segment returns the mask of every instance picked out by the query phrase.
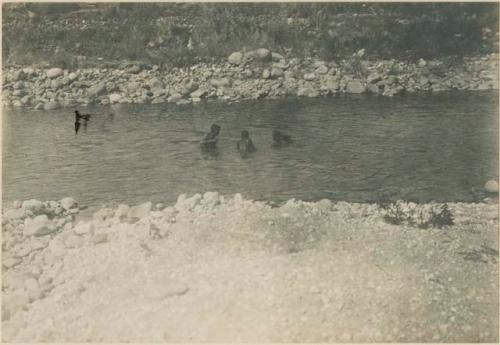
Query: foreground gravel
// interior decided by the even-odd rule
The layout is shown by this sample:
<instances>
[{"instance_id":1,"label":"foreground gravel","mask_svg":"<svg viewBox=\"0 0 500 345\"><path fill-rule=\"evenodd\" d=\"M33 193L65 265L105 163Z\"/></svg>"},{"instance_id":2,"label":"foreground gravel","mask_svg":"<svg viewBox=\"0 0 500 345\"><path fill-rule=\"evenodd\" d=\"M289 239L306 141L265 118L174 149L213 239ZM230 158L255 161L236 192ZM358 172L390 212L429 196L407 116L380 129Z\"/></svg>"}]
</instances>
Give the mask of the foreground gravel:
<instances>
[{"instance_id":1,"label":"foreground gravel","mask_svg":"<svg viewBox=\"0 0 500 345\"><path fill-rule=\"evenodd\" d=\"M424 342L498 342L498 200L491 200L476 204L449 204L456 225L441 229L423 229L385 224L376 205L323 201L311 203L292 200L277 208L265 203L243 200L240 195L225 199L215 192L191 197L180 196L176 205L169 207L147 203L131 208L125 205L101 209L90 219L78 221L79 205L69 198L49 203L25 202L3 212L3 257L2 341L7 342L154 342L158 341L279 342L373 342L377 341Z\"/></svg>"}]
</instances>

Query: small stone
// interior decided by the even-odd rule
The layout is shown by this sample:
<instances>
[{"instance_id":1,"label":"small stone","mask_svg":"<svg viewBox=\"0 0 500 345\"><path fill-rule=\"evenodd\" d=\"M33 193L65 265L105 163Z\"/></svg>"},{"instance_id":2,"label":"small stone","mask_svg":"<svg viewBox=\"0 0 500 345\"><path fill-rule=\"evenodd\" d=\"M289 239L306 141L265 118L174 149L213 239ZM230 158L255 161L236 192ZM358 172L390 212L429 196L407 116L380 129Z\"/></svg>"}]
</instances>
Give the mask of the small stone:
<instances>
[{"instance_id":1,"label":"small stone","mask_svg":"<svg viewBox=\"0 0 500 345\"><path fill-rule=\"evenodd\" d=\"M116 103L120 101L121 97L121 95L116 93L113 93L108 96L110 103Z\"/></svg>"},{"instance_id":2,"label":"small stone","mask_svg":"<svg viewBox=\"0 0 500 345\"><path fill-rule=\"evenodd\" d=\"M105 233L97 233L99 234L95 234L92 239L93 243L96 244L104 243L108 242L108 235Z\"/></svg>"},{"instance_id":3,"label":"small stone","mask_svg":"<svg viewBox=\"0 0 500 345\"><path fill-rule=\"evenodd\" d=\"M322 75L327 74L329 69L328 68L328 67L324 65L320 65L315 71L317 73Z\"/></svg>"},{"instance_id":4,"label":"small stone","mask_svg":"<svg viewBox=\"0 0 500 345\"><path fill-rule=\"evenodd\" d=\"M308 73L304 74L304 80L308 81L312 81L316 79L316 75L313 73Z\"/></svg>"},{"instance_id":5,"label":"small stone","mask_svg":"<svg viewBox=\"0 0 500 345\"><path fill-rule=\"evenodd\" d=\"M269 61L273 58L272 57L270 50L264 48L260 48L256 50L255 53L258 58L263 61Z\"/></svg>"},{"instance_id":6,"label":"small stone","mask_svg":"<svg viewBox=\"0 0 500 345\"><path fill-rule=\"evenodd\" d=\"M158 210L163 210L165 207L166 206L162 203L158 203L155 205L155 209Z\"/></svg>"}]
</instances>

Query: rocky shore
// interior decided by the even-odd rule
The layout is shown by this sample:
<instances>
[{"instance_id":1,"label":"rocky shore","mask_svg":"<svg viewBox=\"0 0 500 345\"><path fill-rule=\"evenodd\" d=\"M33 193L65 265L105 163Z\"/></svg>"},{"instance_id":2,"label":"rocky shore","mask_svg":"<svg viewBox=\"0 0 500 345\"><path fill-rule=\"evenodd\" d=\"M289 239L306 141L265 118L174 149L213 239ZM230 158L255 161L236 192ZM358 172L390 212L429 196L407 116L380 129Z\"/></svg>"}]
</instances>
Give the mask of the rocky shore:
<instances>
[{"instance_id":1,"label":"rocky shore","mask_svg":"<svg viewBox=\"0 0 500 345\"><path fill-rule=\"evenodd\" d=\"M85 220L78 216L85 207L71 198L45 202L34 200L18 201L3 210L2 301L2 341L36 342L123 341L145 342L170 341L372 342L377 341L422 342L426 341L473 342L498 342L498 199L486 199L480 203L448 203L454 224L441 228L420 229L409 224L392 225L384 221L385 211L378 205L328 201L310 202L291 200L277 208L267 203L244 200L240 194L225 198L214 191L189 197L182 194L172 207L148 202L135 206L102 207ZM420 215L437 206L400 203L402 211Z\"/></svg>"},{"instance_id":2,"label":"rocky shore","mask_svg":"<svg viewBox=\"0 0 500 345\"><path fill-rule=\"evenodd\" d=\"M254 51L232 53L224 64L199 64L184 68L163 69L156 65L126 63L106 68L88 68L69 70L56 67L46 69L27 67L8 67L3 70L3 105L9 107L21 107L42 110L52 110L62 107L84 106L90 104L137 103L165 103L186 104L209 100L235 101L248 99L277 98L289 96L316 97L346 93L370 93L389 97L408 92L435 92L453 90L481 90L498 89L498 54L463 59L453 64L435 60L427 61L421 59L416 63L397 61L370 61L362 49L349 59L336 62L305 58L286 57L262 48Z\"/></svg>"}]
</instances>

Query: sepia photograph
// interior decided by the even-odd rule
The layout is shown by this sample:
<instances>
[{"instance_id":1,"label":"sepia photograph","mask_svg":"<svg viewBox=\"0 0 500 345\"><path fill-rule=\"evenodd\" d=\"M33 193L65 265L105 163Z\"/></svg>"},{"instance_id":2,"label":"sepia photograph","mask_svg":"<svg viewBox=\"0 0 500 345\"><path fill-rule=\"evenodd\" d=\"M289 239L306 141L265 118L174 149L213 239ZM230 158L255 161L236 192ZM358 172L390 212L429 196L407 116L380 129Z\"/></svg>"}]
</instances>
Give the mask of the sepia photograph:
<instances>
[{"instance_id":1,"label":"sepia photograph","mask_svg":"<svg viewBox=\"0 0 500 345\"><path fill-rule=\"evenodd\" d=\"M499 343L499 1L485 2L185 2L5 2L1 3L2 34L1 151L2 250L1 343L203 343Z\"/></svg>"}]
</instances>

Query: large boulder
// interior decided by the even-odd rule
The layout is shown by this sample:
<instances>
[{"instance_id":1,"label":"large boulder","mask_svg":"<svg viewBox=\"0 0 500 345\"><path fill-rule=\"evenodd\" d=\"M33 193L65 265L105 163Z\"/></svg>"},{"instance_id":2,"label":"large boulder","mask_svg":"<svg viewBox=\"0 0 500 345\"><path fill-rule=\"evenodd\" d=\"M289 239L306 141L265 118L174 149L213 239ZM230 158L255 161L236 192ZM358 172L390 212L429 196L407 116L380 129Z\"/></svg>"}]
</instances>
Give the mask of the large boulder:
<instances>
[{"instance_id":1,"label":"large boulder","mask_svg":"<svg viewBox=\"0 0 500 345\"><path fill-rule=\"evenodd\" d=\"M243 59L243 54L240 52L235 52L228 56L228 62L235 65L239 65L242 63Z\"/></svg>"},{"instance_id":2,"label":"large boulder","mask_svg":"<svg viewBox=\"0 0 500 345\"><path fill-rule=\"evenodd\" d=\"M61 205L64 210L68 211L71 209L78 208L78 202L72 198L71 197L67 197L62 199L61 198L60 203Z\"/></svg>"},{"instance_id":3,"label":"large boulder","mask_svg":"<svg viewBox=\"0 0 500 345\"><path fill-rule=\"evenodd\" d=\"M56 78L62 75L63 74L63 70L60 68L50 68L46 73L47 77L51 79Z\"/></svg>"},{"instance_id":4,"label":"large boulder","mask_svg":"<svg viewBox=\"0 0 500 345\"><path fill-rule=\"evenodd\" d=\"M492 193L498 193L499 191L499 187L498 182L497 182L494 180L490 180L485 184L484 188L487 192Z\"/></svg>"},{"instance_id":5,"label":"large boulder","mask_svg":"<svg viewBox=\"0 0 500 345\"><path fill-rule=\"evenodd\" d=\"M24 211L29 211L33 213L34 214L39 214L43 212L44 210L44 206L42 202L38 200L34 199L29 199L31 200L27 200L22 203L22 209L26 210Z\"/></svg>"}]
</instances>

